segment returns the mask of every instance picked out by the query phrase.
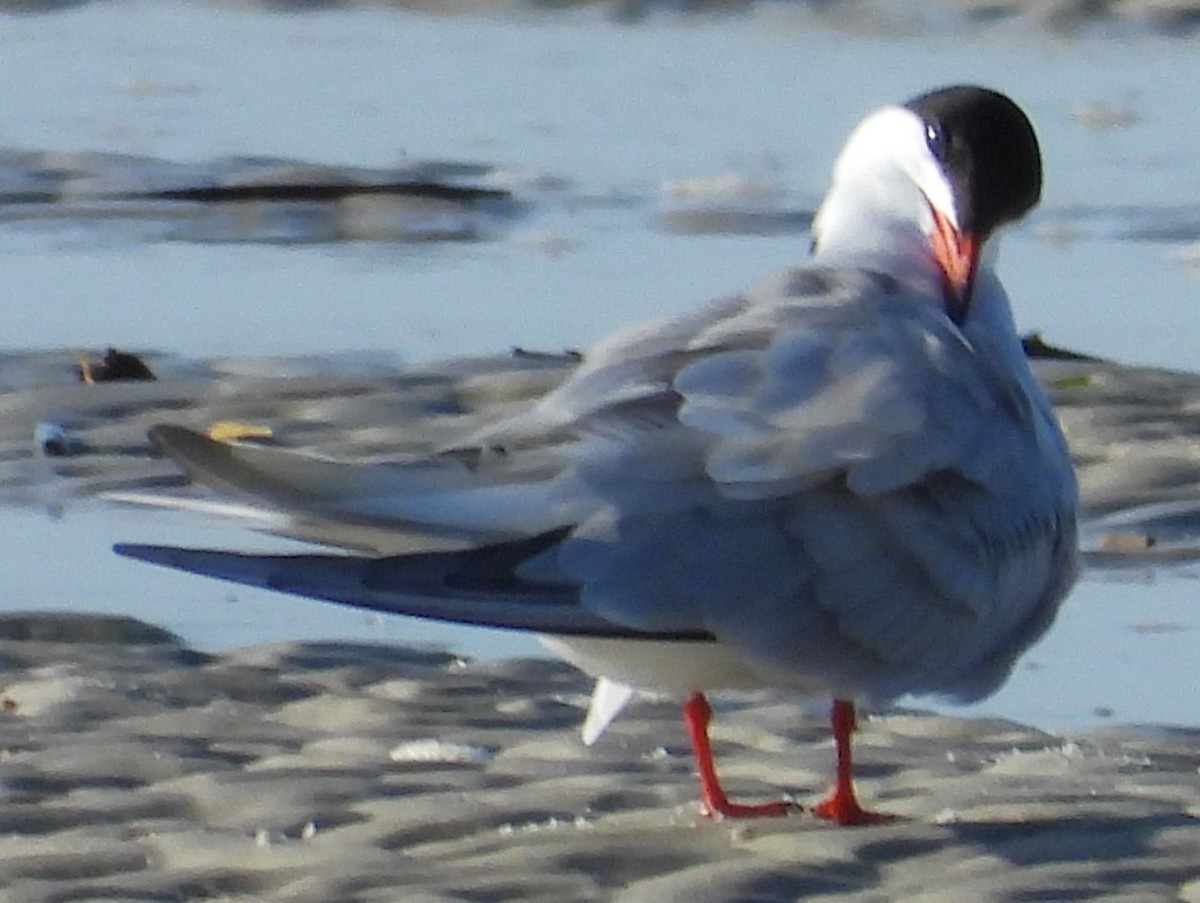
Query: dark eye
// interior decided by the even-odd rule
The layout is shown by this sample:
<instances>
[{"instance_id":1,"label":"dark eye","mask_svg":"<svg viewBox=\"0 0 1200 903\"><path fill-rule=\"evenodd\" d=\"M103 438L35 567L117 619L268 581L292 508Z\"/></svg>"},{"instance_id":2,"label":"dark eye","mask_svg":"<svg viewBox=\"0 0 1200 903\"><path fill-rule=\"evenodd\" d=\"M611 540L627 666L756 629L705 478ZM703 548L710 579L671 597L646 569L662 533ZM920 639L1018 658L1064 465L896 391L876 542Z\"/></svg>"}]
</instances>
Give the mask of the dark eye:
<instances>
[{"instance_id":1,"label":"dark eye","mask_svg":"<svg viewBox=\"0 0 1200 903\"><path fill-rule=\"evenodd\" d=\"M944 159L945 147L945 140L944 135L940 127L931 123L927 123L925 127L927 145L930 152L936 159L940 161Z\"/></svg>"}]
</instances>

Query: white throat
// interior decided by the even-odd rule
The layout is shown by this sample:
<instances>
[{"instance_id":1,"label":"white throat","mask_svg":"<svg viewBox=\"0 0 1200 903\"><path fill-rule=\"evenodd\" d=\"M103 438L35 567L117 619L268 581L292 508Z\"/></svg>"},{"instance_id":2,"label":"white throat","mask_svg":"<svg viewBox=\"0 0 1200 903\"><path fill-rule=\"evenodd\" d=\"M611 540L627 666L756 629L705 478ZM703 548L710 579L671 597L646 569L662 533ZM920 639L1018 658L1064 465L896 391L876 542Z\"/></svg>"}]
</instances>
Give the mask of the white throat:
<instances>
[{"instance_id":1,"label":"white throat","mask_svg":"<svg viewBox=\"0 0 1200 903\"><path fill-rule=\"evenodd\" d=\"M884 272L924 292L941 289L942 275L934 258L928 236L935 227L929 204L934 203L952 222L957 220L953 194L938 164L927 148L923 122L909 110L889 106L869 116L851 135L834 165L832 184L813 223L815 259L832 265L865 267Z\"/></svg>"},{"instance_id":2,"label":"white throat","mask_svg":"<svg viewBox=\"0 0 1200 903\"><path fill-rule=\"evenodd\" d=\"M928 234L934 224L926 206L923 211L917 206L925 202L918 191L913 198L897 197L896 185L884 178L868 184L861 178L855 182L835 183L823 202L813 223L813 252L815 261L834 266L864 267L888 274L922 292L941 290L942 274L933 256ZM912 183L900 183L910 188Z\"/></svg>"}]
</instances>

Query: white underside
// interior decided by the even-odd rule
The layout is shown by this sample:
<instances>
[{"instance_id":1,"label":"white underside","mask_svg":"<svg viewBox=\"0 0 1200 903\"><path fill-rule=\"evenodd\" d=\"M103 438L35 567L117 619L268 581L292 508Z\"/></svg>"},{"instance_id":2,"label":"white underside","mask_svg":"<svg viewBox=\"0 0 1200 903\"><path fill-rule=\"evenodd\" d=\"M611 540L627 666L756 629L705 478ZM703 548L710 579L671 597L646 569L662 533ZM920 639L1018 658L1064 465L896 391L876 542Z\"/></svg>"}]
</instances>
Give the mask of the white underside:
<instances>
[{"instance_id":1,"label":"white underside","mask_svg":"<svg viewBox=\"0 0 1200 903\"><path fill-rule=\"evenodd\" d=\"M539 639L546 648L581 670L597 678L581 734L586 746L594 743L637 693L685 697L695 693L723 689L758 689L766 683L725 646L714 642L640 640L539 635Z\"/></svg>"},{"instance_id":2,"label":"white underside","mask_svg":"<svg viewBox=\"0 0 1200 903\"><path fill-rule=\"evenodd\" d=\"M546 648L586 673L647 692L682 697L695 693L721 689L755 689L765 686L764 680L747 666L725 646L714 642L668 641L542 635L538 637Z\"/></svg>"}]
</instances>

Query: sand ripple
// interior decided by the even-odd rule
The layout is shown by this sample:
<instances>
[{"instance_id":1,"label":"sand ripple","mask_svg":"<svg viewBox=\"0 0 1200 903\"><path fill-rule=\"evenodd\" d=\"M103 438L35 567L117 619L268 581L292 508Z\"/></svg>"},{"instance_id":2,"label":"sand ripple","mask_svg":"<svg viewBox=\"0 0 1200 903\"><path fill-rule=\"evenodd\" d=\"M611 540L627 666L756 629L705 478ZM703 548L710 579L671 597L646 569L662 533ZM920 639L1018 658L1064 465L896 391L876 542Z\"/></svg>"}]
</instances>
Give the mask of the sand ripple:
<instances>
[{"instance_id":1,"label":"sand ripple","mask_svg":"<svg viewBox=\"0 0 1200 903\"><path fill-rule=\"evenodd\" d=\"M863 900L1198 899L1196 852L1200 847L1200 731L1113 729L1065 739L1007 722L900 713L868 719L861 734L861 790L873 804L902 816L895 825L837 829L807 816L732 825L699 818L685 739L671 704L644 704L589 750L574 736L588 684L568 666L542 661L468 663L448 654L349 644L286 644L204 656L127 619L39 616L0 618L0 886L5 901L362 901L720 901ZM715 738L732 789L749 797L790 790L802 801L820 794L832 759L825 725L775 696L755 693L723 705Z\"/></svg>"}]
</instances>

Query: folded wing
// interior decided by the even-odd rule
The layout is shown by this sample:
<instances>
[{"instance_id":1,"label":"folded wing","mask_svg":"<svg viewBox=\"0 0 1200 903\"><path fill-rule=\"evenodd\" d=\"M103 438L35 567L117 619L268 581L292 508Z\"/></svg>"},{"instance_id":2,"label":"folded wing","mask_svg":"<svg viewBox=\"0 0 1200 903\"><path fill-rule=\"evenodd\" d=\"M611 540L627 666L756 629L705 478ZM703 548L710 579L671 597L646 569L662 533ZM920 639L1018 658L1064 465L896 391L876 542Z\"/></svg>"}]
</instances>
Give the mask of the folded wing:
<instances>
[{"instance_id":1,"label":"folded wing","mask_svg":"<svg viewBox=\"0 0 1200 903\"><path fill-rule=\"evenodd\" d=\"M379 557L346 555L258 554L123 543L114 547L118 554L174 569L369 610L468 624L557 634L625 638L706 640L712 638L701 632L637 632L599 617L582 607L575 587L525 580L518 575L520 566L562 539L562 530L518 542L502 543L463 552L437 552Z\"/></svg>"}]
</instances>

